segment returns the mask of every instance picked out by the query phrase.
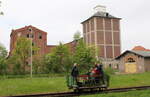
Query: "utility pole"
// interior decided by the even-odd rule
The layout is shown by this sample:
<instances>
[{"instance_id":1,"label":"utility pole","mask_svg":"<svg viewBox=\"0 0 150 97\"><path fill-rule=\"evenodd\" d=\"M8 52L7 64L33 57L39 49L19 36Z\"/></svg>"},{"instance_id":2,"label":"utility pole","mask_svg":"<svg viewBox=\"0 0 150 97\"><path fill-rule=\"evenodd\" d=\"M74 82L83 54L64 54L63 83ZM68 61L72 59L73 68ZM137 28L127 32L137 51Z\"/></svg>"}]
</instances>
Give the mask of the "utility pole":
<instances>
[{"instance_id":1,"label":"utility pole","mask_svg":"<svg viewBox=\"0 0 150 97\"><path fill-rule=\"evenodd\" d=\"M32 74L33 76L32 71L33 67L31 66L33 66L32 61L33 63L33 59L32 56L33 58L32 53L33 55L32 50L32 46L34 37L33 32L33 31L30 27L31 35L30 34L31 42L31 53L30 66L31 64L30 71L30 76L32 79Z\"/></svg>"}]
</instances>

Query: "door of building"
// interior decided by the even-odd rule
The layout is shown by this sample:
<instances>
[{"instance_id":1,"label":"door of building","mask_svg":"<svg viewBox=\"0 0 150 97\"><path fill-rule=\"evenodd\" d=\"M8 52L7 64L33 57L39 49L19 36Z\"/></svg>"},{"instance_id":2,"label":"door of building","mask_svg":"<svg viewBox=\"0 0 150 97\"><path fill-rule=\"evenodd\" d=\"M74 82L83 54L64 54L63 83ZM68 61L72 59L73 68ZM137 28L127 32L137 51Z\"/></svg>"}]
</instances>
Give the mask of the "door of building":
<instances>
[{"instance_id":1,"label":"door of building","mask_svg":"<svg viewBox=\"0 0 150 97\"><path fill-rule=\"evenodd\" d=\"M125 72L128 73L136 73L137 71L137 67L136 62L131 62L133 63L125 63Z\"/></svg>"}]
</instances>

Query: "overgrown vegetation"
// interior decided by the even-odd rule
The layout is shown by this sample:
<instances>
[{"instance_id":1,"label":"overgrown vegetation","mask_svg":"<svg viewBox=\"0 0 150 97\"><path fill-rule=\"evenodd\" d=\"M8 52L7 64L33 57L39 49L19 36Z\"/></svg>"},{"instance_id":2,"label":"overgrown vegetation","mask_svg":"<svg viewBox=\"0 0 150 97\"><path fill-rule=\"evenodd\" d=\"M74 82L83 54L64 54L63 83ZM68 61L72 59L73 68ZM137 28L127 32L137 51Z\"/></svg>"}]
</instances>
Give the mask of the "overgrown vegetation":
<instances>
[{"instance_id":1,"label":"overgrown vegetation","mask_svg":"<svg viewBox=\"0 0 150 97\"><path fill-rule=\"evenodd\" d=\"M33 55L32 56L33 60L32 62L33 70L32 68L33 74L41 74L58 73L62 73L66 74L69 73L74 63L78 63L79 65L80 71L85 72L87 72L94 64L96 60L95 53L96 53L95 48L86 46L86 45L80 35L81 35L80 32L76 32L74 36L74 43L75 47L73 47L73 48L65 44L60 43L59 45L52 50L52 52L44 56L39 55L38 52L39 48L36 45L36 44L33 45L30 38L21 37L17 39L16 43L15 43L13 51L10 53L8 58L6 59L7 52L6 52L5 48L0 48L4 51L1 52L5 53L5 57L4 55L3 58L0 59L1 64L0 65L0 74L5 73L5 74L7 73L17 75L23 75L28 74L30 73L31 55L31 46Z\"/></svg>"},{"instance_id":2,"label":"overgrown vegetation","mask_svg":"<svg viewBox=\"0 0 150 97\"><path fill-rule=\"evenodd\" d=\"M58 47L57 45L56 49L55 47L53 51L53 52L47 55L46 54L45 60L45 64L47 69L47 73L51 73L49 72L56 73L60 73L69 72L70 68L71 68L72 60L71 55L69 51L69 49L65 44L64 46L61 42Z\"/></svg>"},{"instance_id":3,"label":"overgrown vegetation","mask_svg":"<svg viewBox=\"0 0 150 97\"><path fill-rule=\"evenodd\" d=\"M7 73L7 61L6 63L7 52L6 48L1 44L0 45L0 75L3 75Z\"/></svg>"},{"instance_id":4,"label":"overgrown vegetation","mask_svg":"<svg viewBox=\"0 0 150 97\"><path fill-rule=\"evenodd\" d=\"M74 52L70 52L69 48L65 45L64 46L61 42L53 51L53 52L47 55L46 54L45 61L45 62L47 70L48 73L52 72L53 73L68 73L71 69L73 65L73 63L75 63L79 64L79 67L83 72L89 70L93 65L96 60L95 55L95 50L91 47L87 47L84 43L82 39L78 40L76 44L77 44L77 45Z\"/></svg>"},{"instance_id":5,"label":"overgrown vegetation","mask_svg":"<svg viewBox=\"0 0 150 97\"><path fill-rule=\"evenodd\" d=\"M13 73L16 74L26 74L24 73L29 72L25 69L30 66L29 61L30 61L31 51L31 40L27 39L28 38L20 37L22 38L18 38L15 44L15 47L13 51L8 60L8 63L13 65ZM33 58L34 56L38 56L37 55L38 48L34 45L32 45L32 52L34 52Z\"/></svg>"},{"instance_id":6,"label":"overgrown vegetation","mask_svg":"<svg viewBox=\"0 0 150 97\"><path fill-rule=\"evenodd\" d=\"M115 70L109 67L108 67L104 69L105 73L109 75L111 75L116 74L114 73L118 70Z\"/></svg>"},{"instance_id":7,"label":"overgrown vegetation","mask_svg":"<svg viewBox=\"0 0 150 97\"><path fill-rule=\"evenodd\" d=\"M95 53L95 49L92 47L87 47L85 43L84 43L82 39L80 40L79 40L75 50L75 52L73 56L74 62L79 64L80 71L82 71L83 72L88 70L92 67L93 67L96 61Z\"/></svg>"}]
</instances>

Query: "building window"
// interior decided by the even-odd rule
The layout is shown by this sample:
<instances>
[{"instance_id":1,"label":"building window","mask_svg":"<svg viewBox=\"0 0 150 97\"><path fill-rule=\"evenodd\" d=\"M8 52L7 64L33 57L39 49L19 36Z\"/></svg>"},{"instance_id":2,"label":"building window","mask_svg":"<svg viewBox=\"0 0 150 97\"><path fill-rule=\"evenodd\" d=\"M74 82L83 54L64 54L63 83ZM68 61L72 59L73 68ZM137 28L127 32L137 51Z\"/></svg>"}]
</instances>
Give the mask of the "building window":
<instances>
[{"instance_id":1,"label":"building window","mask_svg":"<svg viewBox=\"0 0 150 97\"><path fill-rule=\"evenodd\" d=\"M28 39L30 35L29 34L25 35L27 36Z\"/></svg>"},{"instance_id":2,"label":"building window","mask_svg":"<svg viewBox=\"0 0 150 97\"><path fill-rule=\"evenodd\" d=\"M32 34L30 34L30 37L33 38L35 36Z\"/></svg>"},{"instance_id":3,"label":"building window","mask_svg":"<svg viewBox=\"0 0 150 97\"><path fill-rule=\"evenodd\" d=\"M19 38L21 36L21 32L20 32L17 34Z\"/></svg>"},{"instance_id":4,"label":"building window","mask_svg":"<svg viewBox=\"0 0 150 97\"><path fill-rule=\"evenodd\" d=\"M31 32L32 30L32 28L27 29Z\"/></svg>"},{"instance_id":5,"label":"building window","mask_svg":"<svg viewBox=\"0 0 150 97\"><path fill-rule=\"evenodd\" d=\"M110 16L109 15L109 13L106 13L106 17Z\"/></svg>"},{"instance_id":6,"label":"building window","mask_svg":"<svg viewBox=\"0 0 150 97\"><path fill-rule=\"evenodd\" d=\"M32 34L27 34L27 36L26 34L27 38L33 38L35 36Z\"/></svg>"},{"instance_id":7,"label":"building window","mask_svg":"<svg viewBox=\"0 0 150 97\"><path fill-rule=\"evenodd\" d=\"M119 65L117 63L115 66L115 69L119 70L117 69L119 69Z\"/></svg>"},{"instance_id":8,"label":"building window","mask_svg":"<svg viewBox=\"0 0 150 97\"><path fill-rule=\"evenodd\" d=\"M24 63L29 64L29 62L27 61Z\"/></svg>"},{"instance_id":9,"label":"building window","mask_svg":"<svg viewBox=\"0 0 150 97\"><path fill-rule=\"evenodd\" d=\"M39 39L42 39L42 33L39 33Z\"/></svg>"},{"instance_id":10,"label":"building window","mask_svg":"<svg viewBox=\"0 0 150 97\"><path fill-rule=\"evenodd\" d=\"M33 49L32 54L35 55L35 51Z\"/></svg>"},{"instance_id":11,"label":"building window","mask_svg":"<svg viewBox=\"0 0 150 97\"><path fill-rule=\"evenodd\" d=\"M36 44L32 42L32 46L34 46Z\"/></svg>"},{"instance_id":12,"label":"building window","mask_svg":"<svg viewBox=\"0 0 150 97\"><path fill-rule=\"evenodd\" d=\"M128 62L131 63L131 62L135 62L136 61L132 58L128 58Z\"/></svg>"},{"instance_id":13,"label":"building window","mask_svg":"<svg viewBox=\"0 0 150 97\"><path fill-rule=\"evenodd\" d=\"M112 68L112 64L109 64L109 68Z\"/></svg>"}]
</instances>

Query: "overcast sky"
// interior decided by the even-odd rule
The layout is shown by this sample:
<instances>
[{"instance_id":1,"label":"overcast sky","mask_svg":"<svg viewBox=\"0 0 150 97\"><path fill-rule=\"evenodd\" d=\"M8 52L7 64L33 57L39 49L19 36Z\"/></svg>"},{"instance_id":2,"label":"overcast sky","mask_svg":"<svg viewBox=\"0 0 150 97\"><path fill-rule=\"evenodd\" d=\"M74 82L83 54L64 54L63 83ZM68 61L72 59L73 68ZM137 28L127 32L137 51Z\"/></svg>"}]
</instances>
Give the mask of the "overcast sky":
<instances>
[{"instance_id":1,"label":"overcast sky","mask_svg":"<svg viewBox=\"0 0 150 97\"><path fill-rule=\"evenodd\" d=\"M131 49L135 46L137 45L141 45L145 47L150 49L150 16L150 0L1 0L2 2L2 8L0 8L0 10L4 11L4 16L0 16L0 43L4 44L4 45L9 51L10 36L11 30L23 27L27 25L32 25L45 31L48 32L48 45L53 45L58 44L59 40L65 43L72 41L74 33L78 30L82 32L82 26L80 23L92 15L94 12L93 8L97 5L103 5L107 7L107 12L117 17L118 17L122 18L121 23L121 35L122 51L129 49Z\"/></svg>"}]
</instances>

